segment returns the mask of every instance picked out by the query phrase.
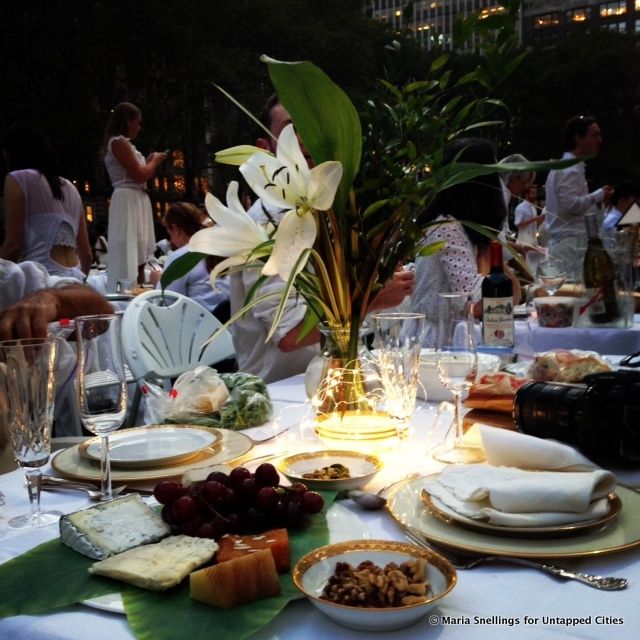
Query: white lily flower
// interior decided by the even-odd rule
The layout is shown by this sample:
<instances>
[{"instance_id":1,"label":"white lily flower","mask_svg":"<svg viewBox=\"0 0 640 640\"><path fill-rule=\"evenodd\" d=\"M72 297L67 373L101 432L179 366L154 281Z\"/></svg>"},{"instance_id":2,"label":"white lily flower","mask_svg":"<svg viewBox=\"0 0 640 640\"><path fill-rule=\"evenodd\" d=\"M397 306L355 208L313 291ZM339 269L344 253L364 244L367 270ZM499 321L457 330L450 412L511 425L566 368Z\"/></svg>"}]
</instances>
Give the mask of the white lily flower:
<instances>
[{"instance_id":1,"label":"white lily flower","mask_svg":"<svg viewBox=\"0 0 640 640\"><path fill-rule=\"evenodd\" d=\"M254 192L259 196L265 205L286 210L274 237L275 242L270 258L261 272L265 275L278 275L287 281L302 251L313 246L317 233L316 223L312 212L328 210L332 206L343 172L341 162L328 161L310 169L307 161L301 151L293 125L287 125L280 134L275 157L267 152L256 153L239 169ZM302 268L305 263L301 263L298 268Z\"/></svg>"},{"instance_id":2,"label":"white lily flower","mask_svg":"<svg viewBox=\"0 0 640 640\"><path fill-rule=\"evenodd\" d=\"M240 202L238 195L238 183L234 181L229 184L226 196L227 206L221 203L219 199L209 193L205 196L205 206L210 216L217 223L212 227L203 229L195 233L191 238L189 244L189 250L228 258L220 263L212 270L211 277L212 285L220 272L229 267L246 263L250 257L258 257L269 254L269 248L255 252L256 247L270 239L266 229L248 215Z\"/></svg>"}]
</instances>

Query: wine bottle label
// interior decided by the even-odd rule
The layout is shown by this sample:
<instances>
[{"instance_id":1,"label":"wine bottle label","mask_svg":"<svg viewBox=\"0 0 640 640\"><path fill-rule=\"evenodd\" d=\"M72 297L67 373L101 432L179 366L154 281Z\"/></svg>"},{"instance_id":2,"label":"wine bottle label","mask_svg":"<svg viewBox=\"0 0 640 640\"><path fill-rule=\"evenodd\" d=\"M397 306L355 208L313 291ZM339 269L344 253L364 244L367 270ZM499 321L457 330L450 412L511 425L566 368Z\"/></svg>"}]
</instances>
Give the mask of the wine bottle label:
<instances>
[{"instance_id":1,"label":"wine bottle label","mask_svg":"<svg viewBox=\"0 0 640 640\"><path fill-rule=\"evenodd\" d=\"M514 347L513 298L511 296L502 298L483 298L483 343L488 346L510 347Z\"/></svg>"}]
</instances>

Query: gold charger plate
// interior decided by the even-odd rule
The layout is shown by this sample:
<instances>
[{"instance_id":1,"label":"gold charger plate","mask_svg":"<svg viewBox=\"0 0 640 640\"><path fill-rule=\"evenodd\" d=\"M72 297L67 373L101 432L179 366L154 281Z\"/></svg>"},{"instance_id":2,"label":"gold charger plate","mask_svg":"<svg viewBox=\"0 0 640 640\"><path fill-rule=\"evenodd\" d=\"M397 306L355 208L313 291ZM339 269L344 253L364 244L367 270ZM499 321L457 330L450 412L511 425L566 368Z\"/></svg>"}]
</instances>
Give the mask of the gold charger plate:
<instances>
[{"instance_id":1,"label":"gold charger plate","mask_svg":"<svg viewBox=\"0 0 640 640\"><path fill-rule=\"evenodd\" d=\"M135 469L163 467L192 459L205 449L213 447L222 437L220 430L194 425L178 425L157 424L125 429L112 433L109 438L109 454L112 467ZM78 446L80 455L96 462L101 462L101 437L96 437L87 440Z\"/></svg>"},{"instance_id":2,"label":"gold charger plate","mask_svg":"<svg viewBox=\"0 0 640 640\"><path fill-rule=\"evenodd\" d=\"M454 526L459 526L482 532L513 537L548 538L560 537L567 535L576 535L599 529L605 526L618 516L622 507L621 499L614 493L608 495L608 511L604 516L585 521L543 526L521 527L516 527L500 525L495 525L485 521L473 519L457 513L436 497L429 494L427 490L423 489L420 495L423 505L432 515L446 524Z\"/></svg>"},{"instance_id":3,"label":"gold charger plate","mask_svg":"<svg viewBox=\"0 0 640 640\"><path fill-rule=\"evenodd\" d=\"M190 469L227 463L241 457L252 449L253 441L246 435L240 432L227 430L221 430L221 440L212 447L205 449L195 457L186 462L177 465L153 468L135 469L112 469L112 481L117 482L132 482L158 479L179 476ZM61 451L51 462L53 468L62 476L79 479L99 480L101 476L99 464L81 456L79 449L80 444Z\"/></svg>"},{"instance_id":4,"label":"gold charger plate","mask_svg":"<svg viewBox=\"0 0 640 640\"><path fill-rule=\"evenodd\" d=\"M640 545L640 518L636 517L640 509L640 493L618 485L616 492L624 507L609 526L578 536L539 539L531 538L518 538L477 531L447 524L425 511L420 495L426 481L425 476L406 481L399 485L388 499L386 507L390 515L402 526L428 541L453 549L475 553L500 556L513 556L527 558L560 558L583 557L611 553L628 549Z\"/></svg>"}]
</instances>

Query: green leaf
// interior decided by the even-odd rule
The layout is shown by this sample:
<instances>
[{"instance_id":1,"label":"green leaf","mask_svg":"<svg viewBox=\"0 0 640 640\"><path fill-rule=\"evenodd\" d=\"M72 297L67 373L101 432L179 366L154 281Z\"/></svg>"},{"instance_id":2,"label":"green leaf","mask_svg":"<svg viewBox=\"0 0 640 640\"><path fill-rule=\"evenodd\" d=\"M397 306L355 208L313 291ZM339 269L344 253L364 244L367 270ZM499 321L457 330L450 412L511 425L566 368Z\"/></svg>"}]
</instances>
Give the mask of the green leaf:
<instances>
[{"instance_id":1,"label":"green leaf","mask_svg":"<svg viewBox=\"0 0 640 640\"><path fill-rule=\"evenodd\" d=\"M437 57L432 63L430 69L431 74L436 71L446 64L449 59L449 57L446 53Z\"/></svg>"},{"instance_id":2,"label":"green leaf","mask_svg":"<svg viewBox=\"0 0 640 640\"><path fill-rule=\"evenodd\" d=\"M219 609L196 602L189 597L188 580L166 592L151 592L109 579L90 575L87 570L93 561L71 550L56 539L46 543L0 566L0 617L48 612L105 594L121 592L128 621L137 640L174 640L179 637L194 640L239 640L252 636L277 616L289 601L299 596L290 572L280 575L281 595L227 610ZM303 529L289 531L292 567L304 554L330 542L326 514L336 496L336 492L321 492L325 501L323 513L310 517Z\"/></svg>"},{"instance_id":3,"label":"green leaf","mask_svg":"<svg viewBox=\"0 0 640 640\"><path fill-rule=\"evenodd\" d=\"M160 281L163 290L174 281L182 277L188 273L207 256L207 254L196 252L188 252L183 255L173 260L163 272Z\"/></svg>"},{"instance_id":4,"label":"green leaf","mask_svg":"<svg viewBox=\"0 0 640 640\"><path fill-rule=\"evenodd\" d=\"M330 160L341 161L343 168L343 176L336 199L339 204L337 211L347 206L349 190L359 170L362 147L362 134L359 116L353 104L341 88L337 85L320 69L309 62L281 62L262 55L261 60L267 63L270 77L282 104L289 113L307 149L317 164Z\"/></svg>"},{"instance_id":5,"label":"green leaf","mask_svg":"<svg viewBox=\"0 0 640 640\"><path fill-rule=\"evenodd\" d=\"M87 572L93 561L75 552L56 539L42 544L24 554L5 563L0 566L0 617L37 613L75 604L86 599L121 591L126 591L133 588L107 579L95 577Z\"/></svg>"},{"instance_id":6,"label":"green leaf","mask_svg":"<svg viewBox=\"0 0 640 640\"><path fill-rule=\"evenodd\" d=\"M442 240L437 242L428 244L420 248L418 252L417 251L417 256L422 257L427 257L441 250L446 245L446 241Z\"/></svg>"}]
</instances>

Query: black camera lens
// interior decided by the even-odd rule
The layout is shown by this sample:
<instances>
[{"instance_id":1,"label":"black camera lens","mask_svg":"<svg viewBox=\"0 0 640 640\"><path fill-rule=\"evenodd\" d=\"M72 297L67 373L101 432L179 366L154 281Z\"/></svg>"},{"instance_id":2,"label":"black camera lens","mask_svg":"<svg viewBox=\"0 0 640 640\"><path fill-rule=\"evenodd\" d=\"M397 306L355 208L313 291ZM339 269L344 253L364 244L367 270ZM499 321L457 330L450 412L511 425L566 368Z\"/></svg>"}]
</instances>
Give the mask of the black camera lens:
<instances>
[{"instance_id":1,"label":"black camera lens","mask_svg":"<svg viewBox=\"0 0 640 640\"><path fill-rule=\"evenodd\" d=\"M541 382L528 382L518 389L514 400L513 417L515 425L520 432L543 438L551 438L578 445L578 428L581 423L581 419L586 398L586 387L582 386L566 384Z\"/></svg>"}]
</instances>

